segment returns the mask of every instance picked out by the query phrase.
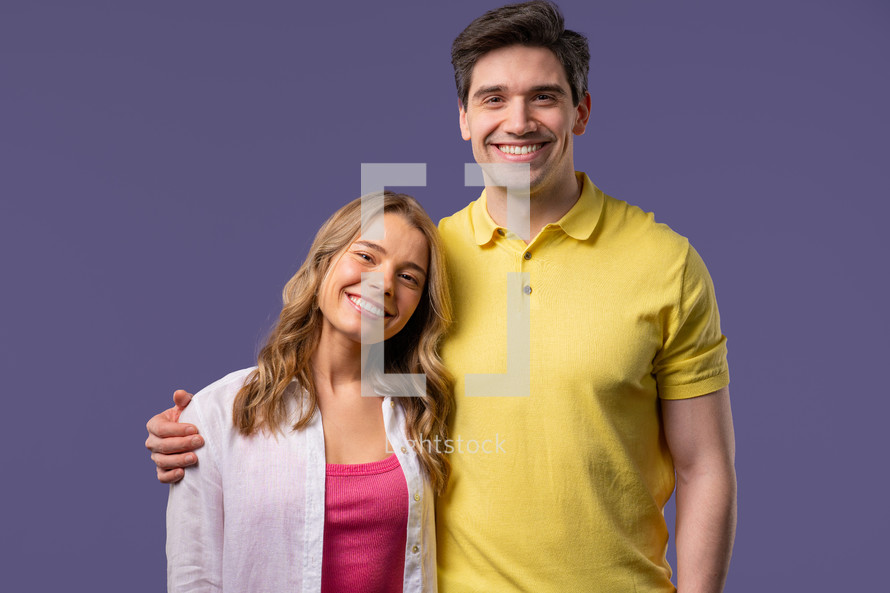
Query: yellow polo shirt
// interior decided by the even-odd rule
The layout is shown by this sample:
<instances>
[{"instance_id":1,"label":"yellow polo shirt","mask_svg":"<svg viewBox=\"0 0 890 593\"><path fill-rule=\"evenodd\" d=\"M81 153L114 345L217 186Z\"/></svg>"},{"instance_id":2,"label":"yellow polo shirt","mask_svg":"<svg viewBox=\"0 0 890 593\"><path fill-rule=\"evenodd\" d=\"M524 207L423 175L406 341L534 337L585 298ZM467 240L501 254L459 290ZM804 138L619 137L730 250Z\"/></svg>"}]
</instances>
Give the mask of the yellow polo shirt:
<instances>
[{"instance_id":1,"label":"yellow polo shirt","mask_svg":"<svg viewBox=\"0 0 890 593\"><path fill-rule=\"evenodd\" d=\"M554 592L673 592L666 555L668 535L662 509L674 490L674 470L660 420L659 398L680 399L708 394L729 384L726 354L712 283L702 260L685 239L638 208L603 194L582 172L583 189L577 204L557 223L548 225L527 245L493 222L486 210L486 195L440 223L454 292L456 322L441 352L456 381L456 409L451 423L453 478L437 505L439 587L442 593ZM527 368L511 368L506 384L526 393L483 393L486 383L465 375L507 374L508 358L524 351ZM527 310L526 330L518 329L507 327ZM467 382L477 381L469 395Z\"/></svg>"}]
</instances>

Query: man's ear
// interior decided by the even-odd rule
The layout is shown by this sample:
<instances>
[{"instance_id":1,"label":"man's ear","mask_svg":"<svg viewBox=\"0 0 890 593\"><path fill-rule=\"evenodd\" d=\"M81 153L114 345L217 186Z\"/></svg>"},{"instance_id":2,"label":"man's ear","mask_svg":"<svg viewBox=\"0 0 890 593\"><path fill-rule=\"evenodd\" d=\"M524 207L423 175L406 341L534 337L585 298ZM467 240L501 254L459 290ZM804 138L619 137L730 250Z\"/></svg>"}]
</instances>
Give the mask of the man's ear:
<instances>
[{"instance_id":1,"label":"man's ear","mask_svg":"<svg viewBox=\"0 0 890 593\"><path fill-rule=\"evenodd\" d=\"M463 140L468 141L471 139L470 132L467 120L467 115L466 110L459 98L458 100L459 114L459 122L461 133Z\"/></svg>"},{"instance_id":2,"label":"man's ear","mask_svg":"<svg viewBox=\"0 0 890 593\"><path fill-rule=\"evenodd\" d=\"M590 117L591 107L591 97L589 92L585 92L585 94L579 102L578 106L576 108L576 117L572 132L576 135L583 135Z\"/></svg>"}]
</instances>

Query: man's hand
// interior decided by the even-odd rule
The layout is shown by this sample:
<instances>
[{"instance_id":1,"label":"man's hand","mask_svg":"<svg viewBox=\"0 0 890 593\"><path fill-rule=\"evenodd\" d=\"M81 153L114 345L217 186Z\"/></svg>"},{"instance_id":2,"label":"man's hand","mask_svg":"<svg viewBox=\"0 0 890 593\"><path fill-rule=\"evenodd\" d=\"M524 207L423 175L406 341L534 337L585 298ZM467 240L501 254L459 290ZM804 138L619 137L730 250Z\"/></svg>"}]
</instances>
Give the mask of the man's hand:
<instances>
[{"instance_id":1,"label":"man's hand","mask_svg":"<svg viewBox=\"0 0 890 593\"><path fill-rule=\"evenodd\" d=\"M145 443L146 448L152 452L151 459L156 463L158 480L163 483L175 483L184 477L184 468L195 463L197 459L193 451L204 444L203 438L198 433L197 426L178 422L181 413L191 401L193 395L183 390L177 390L174 394L174 406L151 418L146 425L149 435Z\"/></svg>"}]
</instances>

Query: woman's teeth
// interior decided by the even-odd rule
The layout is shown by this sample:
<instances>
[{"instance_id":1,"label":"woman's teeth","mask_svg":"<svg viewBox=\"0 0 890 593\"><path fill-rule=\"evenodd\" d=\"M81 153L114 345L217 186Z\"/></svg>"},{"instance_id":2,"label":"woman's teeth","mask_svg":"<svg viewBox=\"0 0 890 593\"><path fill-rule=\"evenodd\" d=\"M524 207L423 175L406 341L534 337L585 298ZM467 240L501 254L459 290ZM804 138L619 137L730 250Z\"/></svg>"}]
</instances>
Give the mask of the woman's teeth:
<instances>
[{"instance_id":1,"label":"woman's teeth","mask_svg":"<svg viewBox=\"0 0 890 593\"><path fill-rule=\"evenodd\" d=\"M385 311L373 304L359 297L351 296L348 298L361 309L378 317L385 317Z\"/></svg>"}]
</instances>

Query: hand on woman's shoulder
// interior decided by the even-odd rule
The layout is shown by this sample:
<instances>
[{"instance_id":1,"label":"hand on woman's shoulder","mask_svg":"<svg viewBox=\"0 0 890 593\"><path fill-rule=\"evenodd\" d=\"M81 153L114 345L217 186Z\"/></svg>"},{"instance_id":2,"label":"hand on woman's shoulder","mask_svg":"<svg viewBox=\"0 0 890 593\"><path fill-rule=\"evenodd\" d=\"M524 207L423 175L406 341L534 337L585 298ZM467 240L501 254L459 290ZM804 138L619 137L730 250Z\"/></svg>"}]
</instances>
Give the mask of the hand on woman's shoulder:
<instances>
[{"instance_id":1,"label":"hand on woman's shoulder","mask_svg":"<svg viewBox=\"0 0 890 593\"><path fill-rule=\"evenodd\" d=\"M228 428L232 425L232 410L235 398L245 380L255 367L251 367L230 373L200 390L194 395L190 404L182 413L180 421L196 424L203 435L206 430Z\"/></svg>"}]
</instances>

